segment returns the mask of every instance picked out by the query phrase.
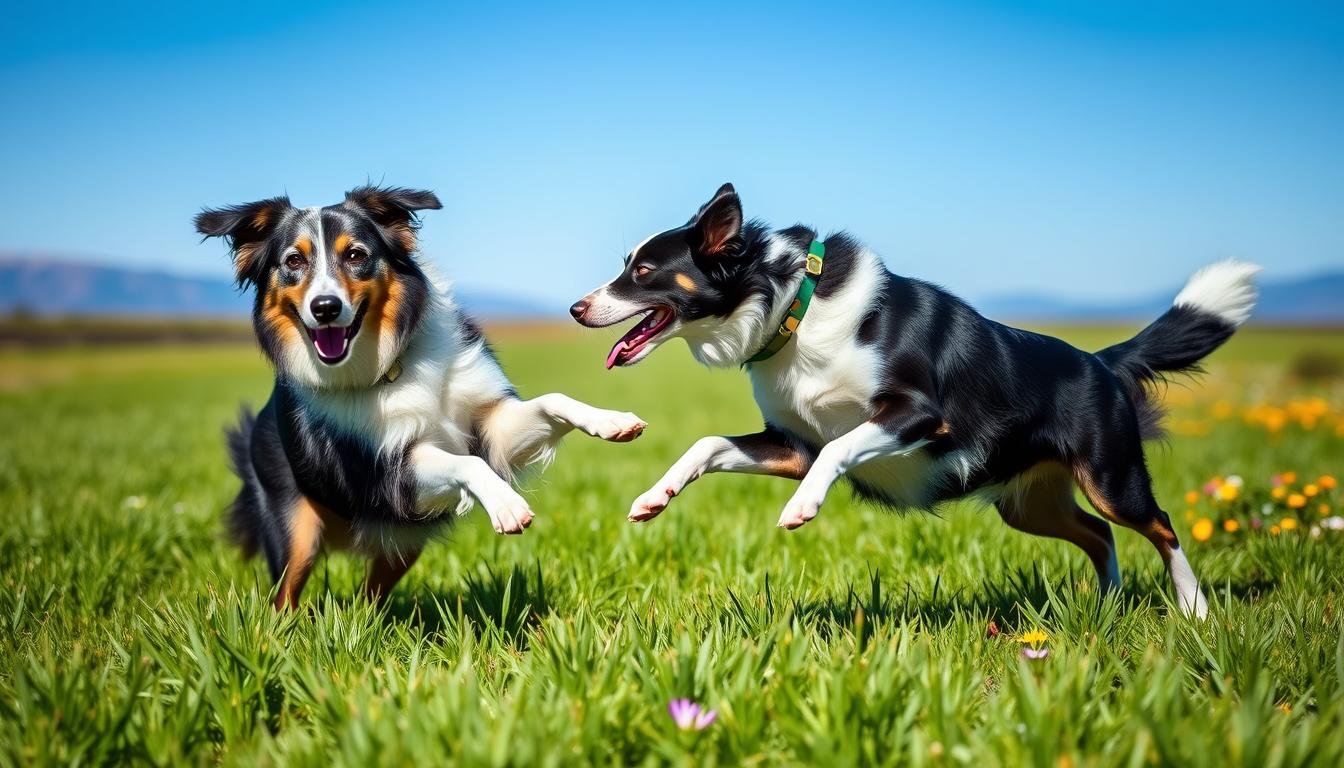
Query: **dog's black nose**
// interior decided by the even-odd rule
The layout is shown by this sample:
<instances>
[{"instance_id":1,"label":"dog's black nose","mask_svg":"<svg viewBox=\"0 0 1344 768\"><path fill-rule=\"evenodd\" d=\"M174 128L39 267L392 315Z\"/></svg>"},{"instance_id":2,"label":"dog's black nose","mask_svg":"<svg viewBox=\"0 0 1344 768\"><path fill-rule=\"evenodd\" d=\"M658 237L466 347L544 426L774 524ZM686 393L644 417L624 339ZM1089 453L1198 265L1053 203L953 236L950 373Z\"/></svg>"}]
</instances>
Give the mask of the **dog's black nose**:
<instances>
[{"instance_id":1,"label":"dog's black nose","mask_svg":"<svg viewBox=\"0 0 1344 768\"><path fill-rule=\"evenodd\" d=\"M570 308L571 315L577 320L581 321L583 316L586 312L590 304L588 298L585 297L574 304Z\"/></svg>"},{"instance_id":2,"label":"dog's black nose","mask_svg":"<svg viewBox=\"0 0 1344 768\"><path fill-rule=\"evenodd\" d=\"M341 312L343 304L339 297L331 295L323 295L314 298L310 305L311 312L315 320L320 323L328 323L337 319Z\"/></svg>"}]
</instances>

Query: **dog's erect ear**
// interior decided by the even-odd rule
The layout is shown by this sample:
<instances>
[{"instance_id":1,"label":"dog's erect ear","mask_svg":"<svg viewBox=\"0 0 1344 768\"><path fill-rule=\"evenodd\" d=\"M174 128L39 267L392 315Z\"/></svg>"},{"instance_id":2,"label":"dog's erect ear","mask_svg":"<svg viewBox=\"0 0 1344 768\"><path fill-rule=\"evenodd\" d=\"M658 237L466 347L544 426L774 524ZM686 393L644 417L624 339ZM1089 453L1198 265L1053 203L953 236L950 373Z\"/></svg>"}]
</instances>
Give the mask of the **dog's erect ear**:
<instances>
[{"instance_id":1,"label":"dog's erect ear","mask_svg":"<svg viewBox=\"0 0 1344 768\"><path fill-rule=\"evenodd\" d=\"M195 226L198 232L207 237L225 237L234 254L235 277L239 285L258 280L264 259L265 243L284 213L293 207L288 198L284 196L216 209L205 209L195 217Z\"/></svg>"},{"instance_id":2,"label":"dog's erect ear","mask_svg":"<svg viewBox=\"0 0 1344 768\"><path fill-rule=\"evenodd\" d=\"M711 255L728 255L735 251L735 247L743 225L743 216L740 200L731 183L725 183L720 187L711 200L703 206L692 220L691 225L692 230L699 235L699 247L703 253Z\"/></svg>"},{"instance_id":3,"label":"dog's erect ear","mask_svg":"<svg viewBox=\"0 0 1344 768\"><path fill-rule=\"evenodd\" d=\"M419 224L416 212L427 209L439 209L443 206L433 192L400 188L383 188L371 186L363 186L347 192L345 198L345 206L361 209L388 235L390 241L404 249L408 254L417 248L416 234Z\"/></svg>"}]
</instances>

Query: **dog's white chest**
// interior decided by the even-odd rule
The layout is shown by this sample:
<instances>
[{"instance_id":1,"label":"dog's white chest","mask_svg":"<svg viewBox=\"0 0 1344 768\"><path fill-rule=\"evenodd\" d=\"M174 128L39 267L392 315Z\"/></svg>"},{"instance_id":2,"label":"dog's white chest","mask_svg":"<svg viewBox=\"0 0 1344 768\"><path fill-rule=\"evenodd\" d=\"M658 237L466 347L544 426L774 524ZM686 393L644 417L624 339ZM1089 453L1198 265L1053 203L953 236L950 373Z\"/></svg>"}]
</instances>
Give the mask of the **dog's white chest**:
<instances>
[{"instance_id":1,"label":"dog's white chest","mask_svg":"<svg viewBox=\"0 0 1344 768\"><path fill-rule=\"evenodd\" d=\"M751 376L755 398L767 423L790 432L819 448L852 430L873 416L872 400L878 383L876 363L865 350L841 350L827 365L806 366L799 363L783 368L753 370ZM921 507L929 504L934 479L941 470L923 449L907 455L871 461L850 471L849 475L870 491L881 495L887 502L899 507Z\"/></svg>"},{"instance_id":2,"label":"dog's white chest","mask_svg":"<svg viewBox=\"0 0 1344 768\"><path fill-rule=\"evenodd\" d=\"M824 365L811 364L806 360L797 358L788 366L753 368L751 374L754 396L767 422L789 430L808 441L821 445L851 430L871 417L876 378L869 375L876 367L870 364L868 355L851 353L838 356Z\"/></svg>"}]
</instances>

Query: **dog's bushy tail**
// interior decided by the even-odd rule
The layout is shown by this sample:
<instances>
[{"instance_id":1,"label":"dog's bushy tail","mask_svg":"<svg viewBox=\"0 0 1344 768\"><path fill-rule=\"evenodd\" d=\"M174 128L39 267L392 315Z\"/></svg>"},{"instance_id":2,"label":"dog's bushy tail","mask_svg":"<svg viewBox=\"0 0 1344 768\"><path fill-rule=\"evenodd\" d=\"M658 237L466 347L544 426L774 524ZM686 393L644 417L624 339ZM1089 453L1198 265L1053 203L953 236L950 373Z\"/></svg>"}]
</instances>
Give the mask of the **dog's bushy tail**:
<instances>
[{"instance_id":1,"label":"dog's bushy tail","mask_svg":"<svg viewBox=\"0 0 1344 768\"><path fill-rule=\"evenodd\" d=\"M256 422L256 416L245 406L240 413L238 425L234 428L226 430L226 440L233 470L243 484L228 511L225 525L229 539L241 548L246 558L257 554L261 545L258 532L262 529L261 510L259 506L265 502L259 497L260 485L251 456L252 435Z\"/></svg>"},{"instance_id":2,"label":"dog's bushy tail","mask_svg":"<svg viewBox=\"0 0 1344 768\"><path fill-rule=\"evenodd\" d=\"M1163 413L1151 387L1171 373L1200 373L1199 362L1220 346L1250 317L1258 295L1254 280L1261 267L1245 262L1227 260L1204 267L1193 275L1175 299L1171 308L1133 338L1100 351L1096 354L1114 372L1128 392L1138 412L1141 431L1146 439L1162 435L1160 424Z\"/></svg>"}]
</instances>

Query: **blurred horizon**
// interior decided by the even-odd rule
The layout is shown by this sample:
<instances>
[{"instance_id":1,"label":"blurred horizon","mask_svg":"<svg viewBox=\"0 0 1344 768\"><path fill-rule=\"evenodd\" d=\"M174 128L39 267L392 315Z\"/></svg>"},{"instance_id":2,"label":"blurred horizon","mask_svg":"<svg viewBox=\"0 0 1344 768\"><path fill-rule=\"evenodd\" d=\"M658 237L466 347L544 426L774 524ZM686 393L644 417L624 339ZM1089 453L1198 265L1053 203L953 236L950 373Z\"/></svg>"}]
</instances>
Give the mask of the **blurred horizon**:
<instances>
[{"instance_id":1,"label":"blurred horizon","mask_svg":"<svg viewBox=\"0 0 1344 768\"><path fill-rule=\"evenodd\" d=\"M899 272L938 283L974 301L993 295L1039 294L1106 303L1165 292L1203 263L1230 256L1258 261L1275 280L1344 268L1344 8L1323 4L1112 4L956 2L923 9L856 3L719 6L696 3L650 8L603 4L454 6L398 2L371 7L346 2L283 6L245 2L184 7L157 2L124 9L79 3L16 6L0 34L0 93L8 115L0 126L0 162L10 183L0 187L0 252L56 255L130 268L228 279L223 245L198 241L189 219L200 208L289 193L296 205L328 204L364 181L435 189L446 208L424 216L424 254L460 285L562 306L615 273L625 252L649 233L678 225L724 180L737 184L749 217L853 232Z\"/></svg>"}]
</instances>

